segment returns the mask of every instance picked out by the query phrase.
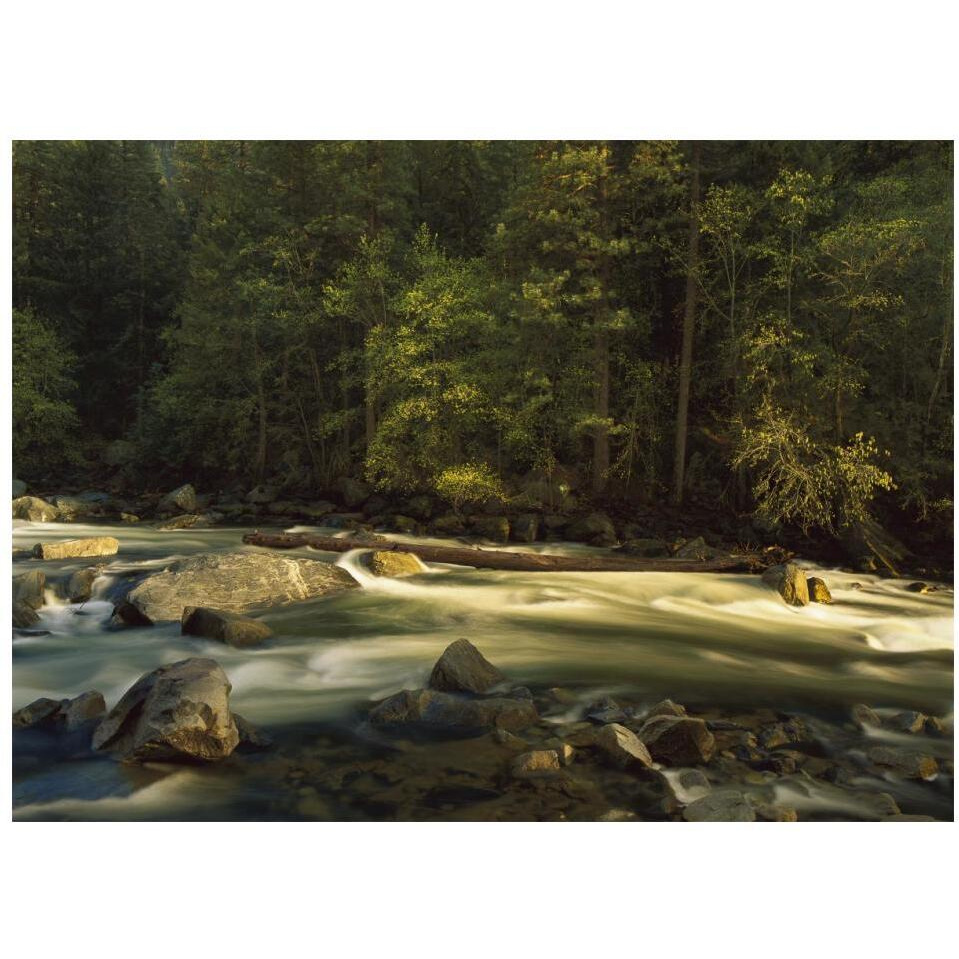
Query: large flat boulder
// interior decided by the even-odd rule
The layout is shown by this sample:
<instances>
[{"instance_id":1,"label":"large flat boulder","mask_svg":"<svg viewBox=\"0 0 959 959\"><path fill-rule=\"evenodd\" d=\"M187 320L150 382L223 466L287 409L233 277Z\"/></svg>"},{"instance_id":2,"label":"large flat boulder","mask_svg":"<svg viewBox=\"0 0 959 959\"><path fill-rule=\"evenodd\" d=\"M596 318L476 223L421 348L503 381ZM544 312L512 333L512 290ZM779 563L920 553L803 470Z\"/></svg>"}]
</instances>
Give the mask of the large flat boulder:
<instances>
[{"instance_id":1,"label":"large flat boulder","mask_svg":"<svg viewBox=\"0 0 959 959\"><path fill-rule=\"evenodd\" d=\"M48 560L55 560L112 555L118 552L120 544L116 538L109 536L101 536L53 543L37 543L33 548L33 555L37 558Z\"/></svg>"},{"instance_id":2,"label":"large flat boulder","mask_svg":"<svg viewBox=\"0 0 959 959\"><path fill-rule=\"evenodd\" d=\"M369 719L372 724L389 726L414 724L441 729L470 730L495 727L502 729L522 729L534 724L539 716L531 700L494 697L481 699L432 690L403 690L383 701L371 711Z\"/></svg>"},{"instance_id":3,"label":"large flat boulder","mask_svg":"<svg viewBox=\"0 0 959 959\"><path fill-rule=\"evenodd\" d=\"M213 659L191 658L152 671L141 677L124 695L98 726L93 735L93 748L110 752L124 762L171 761L215 761L228 757L239 743L240 737L229 707L230 682L222 669Z\"/></svg>"},{"instance_id":4,"label":"large flat boulder","mask_svg":"<svg viewBox=\"0 0 959 959\"><path fill-rule=\"evenodd\" d=\"M204 607L188 607L183 610L181 625L181 633L185 635L194 635L219 641L238 648L243 648L258 645L272 635L272 630L264 623L241 614Z\"/></svg>"},{"instance_id":5,"label":"large flat boulder","mask_svg":"<svg viewBox=\"0 0 959 959\"><path fill-rule=\"evenodd\" d=\"M125 601L149 622L180 621L187 606L207 607L226 612L243 613L255 608L287 604L329 594L358 586L344 569L322 562L264 553L233 552L229 553L200 554L174 563L165 571L151 575L131 590Z\"/></svg>"},{"instance_id":6,"label":"large flat boulder","mask_svg":"<svg viewBox=\"0 0 959 959\"><path fill-rule=\"evenodd\" d=\"M28 496L22 496L12 501L12 518L37 522L53 522L57 520L60 514L56 507L38 497Z\"/></svg>"},{"instance_id":7,"label":"large flat boulder","mask_svg":"<svg viewBox=\"0 0 959 959\"><path fill-rule=\"evenodd\" d=\"M505 681L505 676L488 661L472 643L464 638L457 640L449 645L434 666L428 682L429 689L448 692L457 692L484 693L495 685Z\"/></svg>"}]
</instances>

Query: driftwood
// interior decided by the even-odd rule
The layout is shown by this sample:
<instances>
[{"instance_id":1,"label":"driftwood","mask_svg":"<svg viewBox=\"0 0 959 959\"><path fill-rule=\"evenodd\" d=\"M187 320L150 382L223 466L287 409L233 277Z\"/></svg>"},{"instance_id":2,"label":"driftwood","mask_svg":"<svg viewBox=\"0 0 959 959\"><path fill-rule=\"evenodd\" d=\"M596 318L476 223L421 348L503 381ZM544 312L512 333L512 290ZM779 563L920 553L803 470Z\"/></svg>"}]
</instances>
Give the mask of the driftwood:
<instances>
[{"instance_id":1,"label":"driftwood","mask_svg":"<svg viewBox=\"0 0 959 959\"><path fill-rule=\"evenodd\" d=\"M563 556L501 550L389 542L378 543L363 539L355 539L307 534L275 534L255 532L243 536L243 543L277 549L310 548L332 552L345 552L355 549L395 551L412 553L424 561L499 570L559 572L750 572L762 568L763 564L753 555L731 556L702 561L697 560L606 555Z\"/></svg>"}]
</instances>

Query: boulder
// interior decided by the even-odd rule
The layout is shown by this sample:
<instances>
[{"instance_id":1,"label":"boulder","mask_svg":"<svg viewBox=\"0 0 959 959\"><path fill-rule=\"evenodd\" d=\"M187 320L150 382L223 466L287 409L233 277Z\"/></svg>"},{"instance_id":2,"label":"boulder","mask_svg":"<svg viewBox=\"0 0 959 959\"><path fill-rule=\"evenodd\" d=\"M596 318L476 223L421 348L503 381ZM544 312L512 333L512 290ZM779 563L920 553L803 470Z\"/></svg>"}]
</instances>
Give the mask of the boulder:
<instances>
[{"instance_id":1,"label":"boulder","mask_svg":"<svg viewBox=\"0 0 959 959\"><path fill-rule=\"evenodd\" d=\"M264 623L237 613L204 607L186 606L183 611L181 621L181 634L198 636L222 642L234 647L243 648L258 645L273 635L272 630Z\"/></svg>"},{"instance_id":2,"label":"boulder","mask_svg":"<svg viewBox=\"0 0 959 959\"><path fill-rule=\"evenodd\" d=\"M829 589L825 581L818 577L809 577L807 580L807 589L809 598L811 602L825 604L832 604L833 600Z\"/></svg>"},{"instance_id":3,"label":"boulder","mask_svg":"<svg viewBox=\"0 0 959 959\"><path fill-rule=\"evenodd\" d=\"M45 574L39 570L32 570L12 578L12 600L14 604L23 604L35 610L40 609L44 603L44 594L46 583Z\"/></svg>"},{"instance_id":4,"label":"boulder","mask_svg":"<svg viewBox=\"0 0 959 959\"><path fill-rule=\"evenodd\" d=\"M15 499L25 496L28 487L26 483L20 479L14 478L12 481L12 498Z\"/></svg>"},{"instance_id":5,"label":"boulder","mask_svg":"<svg viewBox=\"0 0 959 959\"><path fill-rule=\"evenodd\" d=\"M101 567L87 567L73 573L65 583L65 598L71 603L83 603L88 601L92 596L94 584L101 571Z\"/></svg>"},{"instance_id":6,"label":"boulder","mask_svg":"<svg viewBox=\"0 0 959 959\"><path fill-rule=\"evenodd\" d=\"M888 718L883 721L882 725L887 728L900 732L915 734L924 731L926 725L927 719L926 715L920 712L914 711L901 711Z\"/></svg>"},{"instance_id":7,"label":"boulder","mask_svg":"<svg viewBox=\"0 0 959 959\"><path fill-rule=\"evenodd\" d=\"M809 596L806 578L803 571L793 563L787 563L770 567L762 573L762 579L763 583L776 589L787 604L794 606L806 606L809 602Z\"/></svg>"},{"instance_id":8,"label":"boulder","mask_svg":"<svg viewBox=\"0 0 959 959\"><path fill-rule=\"evenodd\" d=\"M611 697L606 696L587 706L585 714L586 718L600 724L615 723L622 723L627 721L629 717L623 708Z\"/></svg>"},{"instance_id":9,"label":"boulder","mask_svg":"<svg viewBox=\"0 0 959 959\"><path fill-rule=\"evenodd\" d=\"M439 729L460 730L473 730L493 727L510 730L527 728L538 721L538 713L530 700L499 697L475 698L427 689L402 691L383 701L372 710L369 717L371 724L387 726L413 724Z\"/></svg>"},{"instance_id":10,"label":"boulder","mask_svg":"<svg viewBox=\"0 0 959 959\"><path fill-rule=\"evenodd\" d=\"M715 739L703 720L684 716L657 715L647 720L640 729L639 736L655 760L675 765L708 763L712 757L715 750Z\"/></svg>"},{"instance_id":11,"label":"boulder","mask_svg":"<svg viewBox=\"0 0 959 959\"><path fill-rule=\"evenodd\" d=\"M707 795L687 805L683 811L683 818L689 822L751 822L756 820L755 812L741 792L731 789L713 790Z\"/></svg>"},{"instance_id":12,"label":"boulder","mask_svg":"<svg viewBox=\"0 0 959 959\"><path fill-rule=\"evenodd\" d=\"M539 529L539 516L534 513L524 513L516 517L511 526L511 534L513 539L518 542L527 543L534 543L538 537Z\"/></svg>"},{"instance_id":13,"label":"boulder","mask_svg":"<svg viewBox=\"0 0 959 959\"><path fill-rule=\"evenodd\" d=\"M472 532L493 542L504 543L508 541L510 533L510 526L508 518L504 516L488 516L478 515L470 518Z\"/></svg>"},{"instance_id":14,"label":"boulder","mask_svg":"<svg viewBox=\"0 0 959 959\"><path fill-rule=\"evenodd\" d=\"M73 521L93 514L100 511L100 506L77 497L58 495L53 498L53 504L59 513L61 521Z\"/></svg>"},{"instance_id":15,"label":"boulder","mask_svg":"<svg viewBox=\"0 0 959 959\"><path fill-rule=\"evenodd\" d=\"M454 513L447 513L433 519L430 525L431 530L436 534L440 536L457 536L463 534L466 529L466 525L462 517Z\"/></svg>"},{"instance_id":16,"label":"boulder","mask_svg":"<svg viewBox=\"0 0 959 959\"><path fill-rule=\"evenodd\" d=\"M243 613L253 609L305 600L358 586L344 569L319 561L292 558L269 553L231 552L226 553L200 554L175 562L164 571L149 576L128 594L126 601L150 622L179 621L186 606L201 606L234 613Z\"/></svg>"},{"instance_id":17,"label":"boulder","mask_svg":"<svg viewBox=\"0 0 959 959\"><path fill-rule=\"evenodd\" d=\"M396 531L406 534L416 534L420 529L420 524L414 518L400 514L397 514L392 517L391 524Z\"/></svg>"},{"instance_id":18,"label":"boulder","mask_svg":"<svg viewBox=\"0 0 959 959\"><path fill-rule=\"evenodd\" d=\"M233 718L236 725L239 737L238 750L245 752L253 752L270 748L273 744L273 738L259 730L243 717L233 712Z\"/></svg>"},{"instance_id":19,"label":"boulder","mask_svg":"<svg viewBox=\"0 0 959 959\"><path fill-rule=\"evenodd\" d=\"M908 584L905 588L907 591L920 594L927 594L933 592L938 591L936 586L922 581L916 581Z\"/></svg>"},{"instance_id":20,"label":"boulder","mask_svg":"<svg viewBox=\"0 0 959 959\"><path fill-rule=\"evenodd\" d=\"M229 756L239 743L239 734L229 707L230 682L220 666L213 659L191 658L147 672L126 693L95 730L92 743L96 749L108 751L125 762L168 761L216 761Z\"/></svg>"},{"instance_id":21,"label":"boulder","mask_svg":"<svg viewBox=\"0 0 959 959\"><path fill-rule=\"evenodd\" d=\"M427 571L427 567L415 554L392 550L376 550L369 555L368 562L369 567L375 576L398 577L419 574Z\"/></svg>"},{"instance_id":22,"label":"boulder","mask_svg":"<svg viewBox=\"0 0 959 959\"><path fill-rule=\"evenodd\" d=\"M432 500L429 496L423 495L419 495L408 499L402 506L403 512L421 521L426 521L430 519L434 510L434 505Z\"/></svg>"},{"instance_id":23,"label":"boulder","mask_svg":"<svg viewBox=\"0 0 959 959\"><path fill-rule=\"evenodd\" d=\"M562 770L562 764L558 751L551 749L541 749L523 753L516 757L511 764L512 775L517 778L526 778L546 776L554 776Z\"/></svg>"},{"instance_id":24,"label":"boulder","mask_svg":"<svg viewBox=\"0 0 959 959\"><path fill-rule=\"evenodd\" d=\"M277 490L273 487L265 485L258 485L246 494L246 502L251 504L262 505L268 504L277 500Z\"/></svg>"},{"instance_id":25,"label":"boulder","mask_svg":"<svg viewBox=\"0 0 959 959\"><path fill-rule=\"evenodd\" d=\"M676 549L673 555L677 558L682 559L704 560L716 558L723 555L722 551L709 546L701 536L699 536L685 542Z\"/></svg>"},{"instance_id":26,"label":"boulder","mask_svg":"<svg viewBox=\"0 0 959 959\"><path fill-rule=\"evenodd\" d=\"M581 541L592 545L606 547L615 545L617 541L614 525L608 516L603 513L596 512L575 520L567 527L565 535L568 540Z\"/></svg>"},{"instance_id":27,"label":"boulder","mask_svg":"<svg viewBox=\"0 0 959 959\"><path fill-rule=\"evenodd\" d=\"M907 779L920 779L927 780L933 778L937 774L939 769L937 760L933 756L907 747L879 746L868 750L868 757L876 765L889 768L894 772Z\"/></svg>"},{"instance_id":28,"label":"boulder","mask_svg":"<svg viewBox=\"0 0 959 959\"><path fill-rule=\"evenodd\" d=\"M72 732L80 728L87 723L98 720L102 717L106 710L103 695L96 691L88 691L72 699L53 700L46 698L41 698L13 713L13 726L19 728L30 728L41 727Z\"/></svg>"},{"instance_id":29,"label":"boulder","mask_svg":"<svg viewBox=\"0 0 959 959\"><path fill-rule=\"evenodd\" d=\"M505 682L506 677L484 657L476 647L465 638L461 638L450 644L433 667L428 683L430 689L447 692L467 692L481 694L500 683Z\"/></svg>"},{"instance_id":30,"label":"boulder","mask_svg":"<svg viewBox=\"0 0 959 959\"><path fill-rule=\"evenodd\" d=\"M653 759L644 743L630 730L616 723L610 723L597 730L593 739L593 745L598 748L609 762L622 768L650 768L653 764Z\"/></svg>"},{"instance_id":31,"label":"boulder","mask_svg":"<svg viewBox=\"0 0 959 959\"><path fill-rule=\"evenodd\" d=\"M38 612L32 607L23 602L14 602L12 605L12 626L17 629L28 629L36 624L40 619Z\"/></svg>"},{"instance_id":32,"label":"boulder","mask_svg":"<svg viewBox=\"0 0 959 959\"><path fill-rule=\"evenodd\" d=\"M358 506L366 501L372 493L372 489L369 484L361 480L344 476L337 480L334 487L344 504L350 508Z\"/></svg>"},{"instance_id":33,"label":"boulder","mask_svg":"<svg viewBox=\"0 0 959 959\"><path fill-rule=\"evenodd\" d=\"M54 506L39 498L31 496L22 496L12 501L12 515L14 519L21 519L33 522L55 522L59 517L59 512Z\"/></svg>"},{"instance_id":34,"label":"boulder","mask_svg":"<svg viewBox=\"0 0 959 959\"><path fill-rule=\"evenodd\" d=\"M666 556L669 551L668 544L663 540L659 539L638 537L629 539L618 547L618 551L626 554L649 558Z\"/></svg>"},{"instance_id":35,"label":"boulder","mask_svg":"<svg viewBox=\"0 0 959 959\"><path fill-rule=\"evenodd\" d=\"M188 514L193 513L197 506L197 498L195 488L189 483L183 485L172 491L162 498L158 506L158 510Z\"/></svg>"},{"instance_id":36,"label":"boulder","mask_svg":"<svg viewBox=\"0 0 959 959\"><path fill-rule=\"evenodd\" d=\"M649 719L655 716L674 716L679 717L686 716L687 712L685 707L676 703L669 699L664 699L649 709L645 714L644 718Z\"/></svg>"},{"instance_id":37,"label":"boulder","mask_svg":"<svg viewBox=\"0 0 959 959\"><path fill-rule=\"evenodd\" d=\"M116 538L108 536L95 537L58 542L44 543L38 543L33 548L33 553L36 558L47 560L55 560L112 555L118 552L120 544Z\"/></svg>"},{"instance_id":38,"label":"boulder","mask_svg":"<svg viewBox=\"0 0 959 959\"><path fill-rule=\"evenodd\" d=\"M300 508L300 512L305 518L317 520L335 511L335 504L327 501L316 501L304 505Z\"/></svg>"}]
</instances>

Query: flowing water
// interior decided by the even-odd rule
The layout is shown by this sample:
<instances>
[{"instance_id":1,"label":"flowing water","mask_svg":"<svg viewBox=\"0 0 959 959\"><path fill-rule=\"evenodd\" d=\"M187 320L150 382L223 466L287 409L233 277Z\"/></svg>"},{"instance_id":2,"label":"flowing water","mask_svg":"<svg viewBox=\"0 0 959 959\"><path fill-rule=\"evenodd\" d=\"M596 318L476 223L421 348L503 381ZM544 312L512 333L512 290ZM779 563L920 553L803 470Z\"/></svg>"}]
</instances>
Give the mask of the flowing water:
<instances>
[{"instance_id":1,"label":"flowing water","mask_svg":"<svg viewBox=\"0 0 959 959\"><path fill-rule=\"evenodd\" d=\"M93 688L103 693L109 709L140 675L160 665L195 655L214 657L230 677L234 710L280 740L321 728L353 729L364 704L402 689L423 686L432 665L449 642L464 635L513 681L533 687L570 686L583 704L603 693L651 703L667 696L688 705L838 711L858 702L951 715L953 692L953 590L920 595L906 591L907 582L821 569L836 602L831 606L787 607L756 575L653 573L517 573L434 566L429 573L402 580L369 576L352 553L337 556L304 549L290 554L339 562L361 583L361 589L266 611L261 617L276 633L263 647L241 650L179 634L178 624L109 632L103 626L113 607L107 596L117 577L133 568L149 569L198 552L256 548L240 545L244 530L233 528L160 532L151 528L16 523L14 546L106 534L121 540L120 553L108 562L92 599L79 607L58 602L50 591L37 628L50 633L13 639L13 707L18 708L41 696L61 699ZM16 818L268 818L261 783L245 785L233 767L127 769L105 758L26 756L16 767L14 798ZM47 562L16 562L13 573L41 567L52 578L89 565L91 560ZM585 549L568 543L536 547L553 553Z\"/></svg>"}]
</instances>

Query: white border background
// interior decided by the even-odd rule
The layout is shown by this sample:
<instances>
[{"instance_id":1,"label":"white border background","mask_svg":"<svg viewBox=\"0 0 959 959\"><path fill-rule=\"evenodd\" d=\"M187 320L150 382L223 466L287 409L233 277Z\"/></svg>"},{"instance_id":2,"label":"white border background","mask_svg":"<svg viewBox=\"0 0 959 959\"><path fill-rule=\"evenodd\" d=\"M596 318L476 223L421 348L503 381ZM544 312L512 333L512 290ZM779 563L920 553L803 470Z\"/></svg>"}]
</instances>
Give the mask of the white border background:
<instances>
[{"instance_id":1,"label":"white border background","mask_svg":"<svg viewBox=\"0 0 959 959\"><path fill-rule=\"evenodd\" d=\"M3 489L9 484L10 139L47 138L625 138L954 139L957 36L945 2L692 2L668 4L520 0L305 3L198 0L156 3L34 0L4 14L3 111L4 454ZM320 954L335 959L374 956L599 956L670 951L678 955L810 957L863 954L875 959L941 951L953 938L956 824L673 825L669 824L4 824L4 936L10 954L171 956ZM9 777L9 730L4 726L4 774ZM10 709L8 660L3 681L3 706Z\"/></svg>"}]
</instances>

